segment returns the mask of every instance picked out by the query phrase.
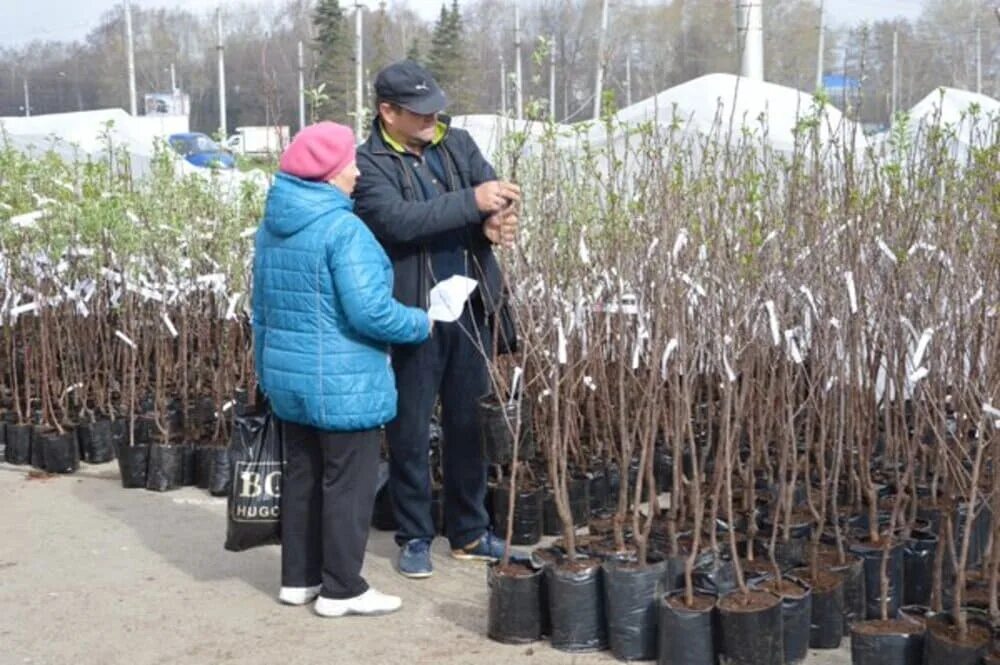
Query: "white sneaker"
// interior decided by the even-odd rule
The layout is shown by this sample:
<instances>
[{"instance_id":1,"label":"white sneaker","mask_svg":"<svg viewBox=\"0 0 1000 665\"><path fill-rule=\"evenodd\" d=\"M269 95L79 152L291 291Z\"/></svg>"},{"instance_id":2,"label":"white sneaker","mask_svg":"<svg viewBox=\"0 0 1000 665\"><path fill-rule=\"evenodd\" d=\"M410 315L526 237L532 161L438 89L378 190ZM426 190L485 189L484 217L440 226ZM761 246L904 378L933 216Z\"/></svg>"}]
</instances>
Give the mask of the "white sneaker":
<instances>
[{"instance_id":1,"label":"white sneaker","mask_svg":"<svg viewBox=\"0 0 1000 665\"><path fill-rule=\"evenodd\" d=\"M372 616L386 614L396 611L402 606L402 600L398 597L382 593L370 587L366 592L358 596L346 599L333 599L322 597L317 598L314 607L316 614L326 617L339 617L351 614Z\"/></svg>"},{"instance_id":2,"label":"white sneaker","mask_svg":"<svg viewBox=\"0 0 1000 665\"><path fill-rule=\"evenodd\" d=\"M309 587L281 587L279 595L279 601L285 604L292 605L305 605L317 598L321 590L321 585Z\"/></svg>"}]
</instances>

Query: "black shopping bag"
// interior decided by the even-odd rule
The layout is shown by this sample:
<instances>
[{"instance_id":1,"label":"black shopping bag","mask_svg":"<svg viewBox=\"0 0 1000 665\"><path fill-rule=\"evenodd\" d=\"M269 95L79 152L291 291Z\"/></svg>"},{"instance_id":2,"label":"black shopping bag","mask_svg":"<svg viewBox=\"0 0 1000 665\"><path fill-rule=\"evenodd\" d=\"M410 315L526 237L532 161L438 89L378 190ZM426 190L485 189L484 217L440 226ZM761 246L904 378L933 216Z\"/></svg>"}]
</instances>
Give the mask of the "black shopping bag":
<instances>
[{"instance_id":1,"label":"black shopping bag","mask_svg":"<svg viewBox=\"0 0 1000 665\"><path fill-rule=\"evenodd\" d=\"M282 482L283 444L280 422L267 408L264 412L241 415L234 418L234 426L229 448L232 478L228 497L226 550L237 551L280 542L280 503Z\"/></svg>"}]
</instances>

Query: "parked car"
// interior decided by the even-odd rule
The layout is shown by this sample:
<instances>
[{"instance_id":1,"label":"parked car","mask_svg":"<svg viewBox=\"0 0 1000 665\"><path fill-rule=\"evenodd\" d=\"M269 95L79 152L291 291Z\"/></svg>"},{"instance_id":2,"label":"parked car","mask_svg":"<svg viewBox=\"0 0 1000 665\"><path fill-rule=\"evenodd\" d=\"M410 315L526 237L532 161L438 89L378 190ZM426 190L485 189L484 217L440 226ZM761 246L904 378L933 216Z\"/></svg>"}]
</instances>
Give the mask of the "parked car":
<instances>
[{"instance_id":1,"label":"parked car","mask_svg":"<svg viewBox=\"0 0 1000 665\"><path fill-rule=\"evenodd\" d=\"M226 151L208 136L202 133L180 133L169 136L168 141L172 148L194 166L203 167L214 167L228 169L235 168L235 160L232 154Z\"/></svg>"}]
</instances>

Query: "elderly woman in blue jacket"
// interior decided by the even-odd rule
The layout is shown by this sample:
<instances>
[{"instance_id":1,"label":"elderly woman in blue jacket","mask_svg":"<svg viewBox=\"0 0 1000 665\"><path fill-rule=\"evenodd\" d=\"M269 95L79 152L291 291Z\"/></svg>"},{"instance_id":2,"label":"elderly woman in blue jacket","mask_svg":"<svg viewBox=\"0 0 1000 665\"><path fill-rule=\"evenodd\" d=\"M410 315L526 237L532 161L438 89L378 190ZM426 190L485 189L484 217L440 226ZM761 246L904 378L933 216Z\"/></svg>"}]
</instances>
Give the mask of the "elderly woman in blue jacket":
<instances>
[{"instance_id":1,"label":"elderly woman in blue jacket","mask_svg":"<svg viewBox=\"0 0 1000 665\"><path fill-rule=\"evenodd\" d=\"M355 161L355 139L351 129L328 121L304 128L281 155L280 170L267 196L265 215L256 236L253 272L253 325L255 360L259 383L284 431L285 461L281 502L282 524L282 584L279 600L299 606L315 600L314 611L323 616L384 614L399 609L402 599L371 589L361 575L373 505L379 455L381 426L396 416L397 393L388 353L390 344L416 344L428 338L431 324L425 310L403 306L393 298L392 269L388 258L366 225L354 213L350 197L359 174Z\"/></svg>"}]
</instances>

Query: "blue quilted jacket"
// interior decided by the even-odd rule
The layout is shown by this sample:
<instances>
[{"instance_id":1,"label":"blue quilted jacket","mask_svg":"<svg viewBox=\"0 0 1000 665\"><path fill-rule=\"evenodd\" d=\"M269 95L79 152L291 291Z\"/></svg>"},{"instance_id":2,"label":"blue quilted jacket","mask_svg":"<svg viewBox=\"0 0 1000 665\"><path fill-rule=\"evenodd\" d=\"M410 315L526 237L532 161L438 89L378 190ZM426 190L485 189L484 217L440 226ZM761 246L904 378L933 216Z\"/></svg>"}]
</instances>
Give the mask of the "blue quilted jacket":
<instances>
[{"instance_id":1,"label":"blue quilted jacket","mask_svg":"<svg viewBox=\"0 0 1000 665\"><path fill-rule=\"evenodd\" d=\"M352 211L352 201L333 185L307 181L279 172L267 196L265 215L256 235L253 275L253 324L256 370L260 384L278 418L327 430L344 431L371 429L396 417L397 401L395 382L389 359L389 344L420 343L428 337L429 321L425 311L401 305L392 298L393 274L390 262L371 232Z\"/></svg>"}]
</instances>

